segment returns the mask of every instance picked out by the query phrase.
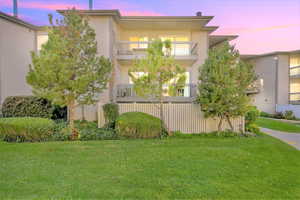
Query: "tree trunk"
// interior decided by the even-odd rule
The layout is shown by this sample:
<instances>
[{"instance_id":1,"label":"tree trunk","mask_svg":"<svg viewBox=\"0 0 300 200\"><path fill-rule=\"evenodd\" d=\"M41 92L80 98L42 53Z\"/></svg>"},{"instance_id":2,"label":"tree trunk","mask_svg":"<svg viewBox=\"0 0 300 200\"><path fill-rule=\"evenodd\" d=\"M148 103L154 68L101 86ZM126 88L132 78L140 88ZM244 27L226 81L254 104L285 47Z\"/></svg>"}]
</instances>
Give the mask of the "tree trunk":
<instances>
[{"instance_id":1,"label":"tree trunk","mask_svg":"<svg viewBox=\"0 0 300 200\"><path fill-rule=\"evenodd\" d=\"M218 132L221 132L222 130L223 116L221 116L220 119L218 126Z\"/></svg>"},{"instance_id":2,"label":"tree trunk","mask_svg":"<svg viewBox=\"0 0 300 200\"><path fill-rule=\"evenodd\" d=\"M234 131L234 128L232 124L229 116L227 114L226 118L230 127L231 131Z\"/></svg>"},{"instance_id":3,"label":"tree trunk","mask_svg":"<svg viewBox=\"0 0 300 200\"><path fill-rule=\"evenodd\" d=\"M78 138L78 134L75 128L75 123L74 125L75 117L75 102L73 101L71 102L70 102L68 106L69 114L69 127L71 130L72 134L71 136L73 140L77 139Z\"/></svg>"}]
</instances>

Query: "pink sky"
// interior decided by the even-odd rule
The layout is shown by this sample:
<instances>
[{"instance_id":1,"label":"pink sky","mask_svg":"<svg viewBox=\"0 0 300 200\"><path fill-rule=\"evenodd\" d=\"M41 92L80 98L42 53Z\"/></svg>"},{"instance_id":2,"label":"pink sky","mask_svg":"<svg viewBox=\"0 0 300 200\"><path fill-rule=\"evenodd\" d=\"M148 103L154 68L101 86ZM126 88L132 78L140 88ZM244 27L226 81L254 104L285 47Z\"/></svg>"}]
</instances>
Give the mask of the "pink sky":
<instances>
[{"instance_id":1,"label":"pink sky","mask_svg":"<svg viewBox=\"0 0 300 200\"><path fill-rule=\"evenodd\" d=\"M228 34L239 35L239 38L233 42L242 54L252 54L263 53L273 51L278 51L300 49L300 0L200 0L154 0L148 1L144 0L94 0L94 9L119 9L123 15L146 15L150 16L163 15L193 15L198 11L202 11L204 15L213 15L215 17L209 25L216 25L220 27L214 34ZM19 12L21 17L33 23L43 24L47 23L47 16L49 12L53 12L58 9L67 9L75 6L78 9L88 9L88 0L18 0L19 4ZM12 13L12 0L0 0L0 10L8 13Z\"/></svg>"}]
</instances>

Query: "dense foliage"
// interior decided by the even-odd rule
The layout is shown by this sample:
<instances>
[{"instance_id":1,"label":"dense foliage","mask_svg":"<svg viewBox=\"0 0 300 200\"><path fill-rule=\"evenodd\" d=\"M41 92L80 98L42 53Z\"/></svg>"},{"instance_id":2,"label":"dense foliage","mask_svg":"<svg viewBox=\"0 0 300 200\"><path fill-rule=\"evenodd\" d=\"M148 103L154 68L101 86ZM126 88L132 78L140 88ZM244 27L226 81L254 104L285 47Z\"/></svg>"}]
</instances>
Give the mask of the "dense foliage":
<instances>
[{"instance_id":1,"label":"dense foliage","mask_svg":"<svg viewBox=\"0 0 300 200\"><path fill-rule=\"evenodd\" d=\"M79 121L74 124L79 132L79 140L83 141L92 140L105 140L118 139L118 137L114 129L104 128L98 128L98 126L96 122Z\"/></svg>"},{"instance_id":2,"label":"dense foliage","mask_svg":"<svg viewBox=\"0 0 300 200\"><path fill-rule=\"evenodd\" d=\"M27 76L27 81L32 87L35 95L48 99L55 104L63 106L68 106L69 112L69 125L72 130L74 139L77 137L74 127L75 113L75 108L79 105L92 104L99 100L99 94L105 89L110 78L112 67L110 60L102 56L97 56L97 44L95 31L90 27L87 19L74 9L65 12L63 19L57 20L55 25L50 14L49 20L51 25L48 31L48 42L43 45L40 53L32 52L32 65Z\"/></svg>"},{"instance_id":3,"label":"dense foliage","mask_svg":"<svg viewBox=\"0 0 300 200\"><path fill-rule=\"evenodd\" d=\"M114 128L115 126L115 122L119 115L119 108L118 104L114 103L108 103L102 106L103 109L105 121L105 127Z\"/></svg>"},{"instance_id":4,"label":"dense foliage","mask_svg":"<svg viewBox=\"0 0 300 200\"><path fill-rule=\"evenodd\" d=\"M218 130L221 131L223 120L226 119L233 132L233 126L230 119L236 117L245 115L248 110L250 99L247 94L248 89L256 79L256 75L254 71L253 66L240 60L239 52L227 43L226 43L218 47L212 48L209 52L208 58L200 68L200 74L199 81L202 81L199 85L199 91L198 102L200 103L201 109L204 113L206 117L217 117L220 119L218 127Z\"/></svg>"},{"instance_id":5,"label":"dense foliage","mask_svg":"<svg viewBox=\"0 0 300 200\"><path fill-rule=\"evenodd\" d=\"M267 113L265 112L261 112L260 116L263 117L271 118L280 119L294 120L298 120L300 119L296 118L292 110L288 110L283 113L284 112L277 112L274 114Z\"/></svg>"},{"instance_id":6,"label":"dense foliage","mask_svg":"<svg viewBox=\"0 0 300 200\"><path fill-rule=\"evenodd\" d=\"M116 122L116 131L119 136L122 136L128 138L155 138L159 137L165 133L161 133L161 120L158 118L148 114L140 112L129 112L121 115L119 117Z\"/></svg>"},{"instance_id":7,"label":"dense foliage","mask_svg":"<svg viewBox=\"0 0 300 200\"><path fill-rule=\"evenodd\" d=\"M250 106L248 111L245 116L245 127L246 131L254 133L259 133L259 128L256 123L260 115L260 111L254 106Z\"/></svg>"},{"instance_id":8,"label":"dense foliage","mask_svg":"<svg viewBox=\"0 0 300 200\"><path fill-rule=\"evenodd\" d=\"M0 133L1 137L4 141L11 142L34 142L47 141L53 134L53 132L55 124L53 120L42 118L33 118L28 117L24 118L0 118Z\"/></svg>"},{"instance_id":9,"label":"dense foliage","mask_svg":"<svg viewBox=\"0 0 300 200\"><path fill-rule=\"evenodd\" d=\"M51 102L46 99L33 96L11 96L6 98L2 105L2 113L3 117L33 117L50 118L55 120L60 119L65 119L67 114L66 109L56 105L52 105Z\"/></svg>"}]
</instances>

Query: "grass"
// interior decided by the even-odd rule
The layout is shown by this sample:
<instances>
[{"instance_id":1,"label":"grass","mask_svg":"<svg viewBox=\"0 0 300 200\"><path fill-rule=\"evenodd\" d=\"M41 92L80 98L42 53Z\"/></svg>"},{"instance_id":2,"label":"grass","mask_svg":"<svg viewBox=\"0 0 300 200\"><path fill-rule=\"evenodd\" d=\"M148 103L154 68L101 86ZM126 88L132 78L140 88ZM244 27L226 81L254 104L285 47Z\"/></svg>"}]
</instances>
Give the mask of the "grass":
<instances>
[{"instance_id":1,"label":"grass","mask_svg":"<svg viewBox=\"0 0 300 200\"><path fill-rule=\"evenodd\" d=\"M300 152L276 139L266 136L262 136L254 138L218 138L195 136L186 138L172 138L160 140L153 139L141 140L100 141L86 142L68 142L26 143L21 144L11 143L0 143L0 199L94 199L98 198L109 199L164 199L168 198L189 199L300 199Z\"/></svg>"},{"instance_id":2,"label":"grass","mask_svg":"<svg viewBox=\"0 0 300 200\"><path fill-rule=\"evenodd\" d=\"M259 118L257 122L257 125L261 127L267 128L275 130L287 132L300 133L300 124L295 124L281 121L277 120L275 120L267 118Z\"/></svg>"}]
</instances>

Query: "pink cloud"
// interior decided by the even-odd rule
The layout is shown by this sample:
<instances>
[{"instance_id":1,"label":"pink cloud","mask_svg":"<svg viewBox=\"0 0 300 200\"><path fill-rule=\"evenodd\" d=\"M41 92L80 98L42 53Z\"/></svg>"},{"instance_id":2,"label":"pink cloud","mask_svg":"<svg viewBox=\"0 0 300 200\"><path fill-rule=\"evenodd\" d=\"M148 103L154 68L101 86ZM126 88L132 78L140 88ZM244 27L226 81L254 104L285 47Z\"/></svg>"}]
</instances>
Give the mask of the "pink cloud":
<instances>
[{"instance_id":1,"label":"pink cloud","mask_svg":"<svg viewBox=\"0 0 300 200\"><path fill-rule=\"evenodd\" d=\"M47 2L29 1L19 1L18 4L19 7L22 8L40 9L45 10L55 10L72 8L74 7L78 9L84 9L87 7L81 4L77 4L61 3L51 3ZM0 0L0 3L1 7L11 7L12 5L12 0Z\"/></svg>"}]
</instances>

